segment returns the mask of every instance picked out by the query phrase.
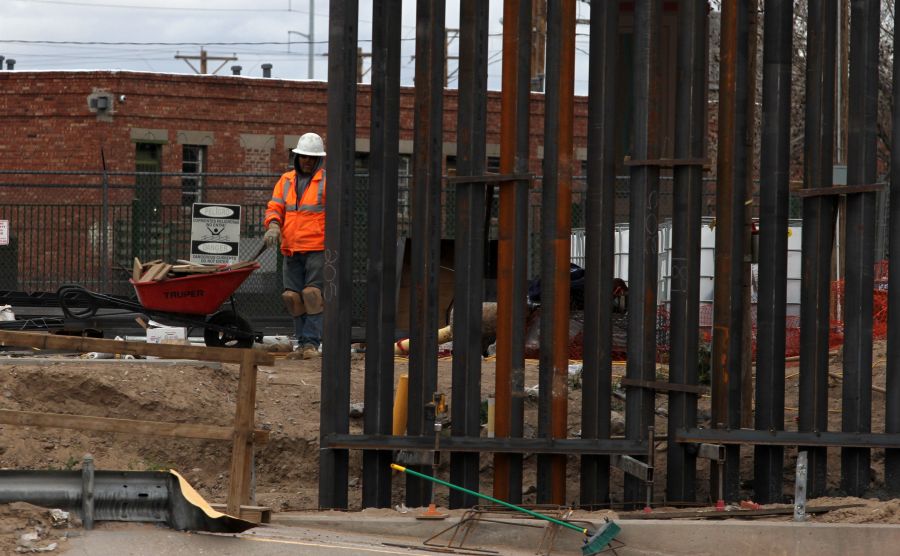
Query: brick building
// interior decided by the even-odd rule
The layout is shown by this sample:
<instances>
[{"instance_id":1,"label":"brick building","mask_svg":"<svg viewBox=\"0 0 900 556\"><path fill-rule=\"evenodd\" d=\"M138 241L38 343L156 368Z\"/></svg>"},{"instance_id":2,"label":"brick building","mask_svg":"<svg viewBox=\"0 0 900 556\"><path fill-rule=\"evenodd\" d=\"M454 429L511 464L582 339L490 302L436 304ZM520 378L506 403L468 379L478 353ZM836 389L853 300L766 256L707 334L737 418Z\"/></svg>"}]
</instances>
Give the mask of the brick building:
<instances>
[{"instance_id":1,"label":"brick building","mask_svg":"<svg viewBox=\"0 0 900 556\"><path fill-rule=\"evenodd\" d=\"M311 130L326 136L327 83L246 77L94 71L13 72L0 72L0 120L4 132L0 138L0 170L101 170L101 148L110 172L148 171L154 168L166 172L188 172L192 171L256 173L282 172L288 166L288 153L301 133ZM399 152L408 160L412 153L414 90L402 88ZM358 95L357 148L362 164L369 149L369 87L361 84ZM444 123L445 151L452 172L456 131L456 90L446 91ZM531 125L533 169L539 173L543 126L543 95L534 95ZM491 92L488 103L488 155L492 159L499 155L500 93ZM578 159L585 159L586 129L586 100L577 98L575 139Z\"/></svg>"}]
</instances>

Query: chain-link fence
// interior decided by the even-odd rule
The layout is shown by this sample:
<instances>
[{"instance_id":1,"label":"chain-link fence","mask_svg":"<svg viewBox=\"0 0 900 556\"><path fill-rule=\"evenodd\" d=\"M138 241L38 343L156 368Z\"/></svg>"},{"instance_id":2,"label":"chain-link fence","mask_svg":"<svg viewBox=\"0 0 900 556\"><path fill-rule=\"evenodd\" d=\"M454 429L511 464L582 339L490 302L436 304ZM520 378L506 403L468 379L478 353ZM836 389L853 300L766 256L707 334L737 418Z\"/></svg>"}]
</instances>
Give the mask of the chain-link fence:
<instances>
[{"instance_id":1,"label":"chain-link fence","mask_svg":"<svg viewBox=\"0 0 900 556\"><path fill-rule=\"evenodd\" d=\"M242 205L240 258L251 258L263 244L263 214L278 174L204 173L194 174L152 172L55 172L5 171L0 172L0 220L9 220L10 244L0 247L0 290L33 292L54 291L64 283L76 283L95 291L121 295L133 294L129 279L134 259L175 261L190 258L191 202L227 203ZM248 278L235 295L243 314L251 318L284 319L286 330L290 330L281 302L281 256L271 250L258 257L262 267ZM368 175L359 174L354 187L353 322L358 326L365 322L367 253ZM529 245L528 276L533 279L540 276L540 243L541 181L538 177L529 189ZM586 211L586 183L583 176L574 177L572 189L572 216L573 238L581 234L591 216ZM402 176L398 188L398 238L411 237L410 176ZM453 240L455 223L455 199L453 185L442 188L442 236ZM616 184L616 222L627 226L629 205L628 177L618 177ZM660 185L659 222L672 218L672 179L663 177ZM715 181L704 181L703 215L713 216L715 207ZM498 187L490 198L489 239L497 238ZM799 216L800 202L792 202L792 217Z\"/></svg>"}]
</instances>

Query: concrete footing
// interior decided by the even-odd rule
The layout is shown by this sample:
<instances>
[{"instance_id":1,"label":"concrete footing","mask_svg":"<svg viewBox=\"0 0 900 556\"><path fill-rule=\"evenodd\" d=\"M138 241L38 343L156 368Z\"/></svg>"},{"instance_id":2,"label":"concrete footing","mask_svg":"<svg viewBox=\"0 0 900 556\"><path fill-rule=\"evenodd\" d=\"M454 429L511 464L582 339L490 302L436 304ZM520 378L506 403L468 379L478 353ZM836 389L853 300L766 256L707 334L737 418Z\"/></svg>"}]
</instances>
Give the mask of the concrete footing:
<instances>
[{"instance_id":1,"label":"concrete footing","mask_svg":"<svg viewBox=\"0 0 900 556\"><path fill-rule=\"evenodd\" d=\"M625 543L625 547L616 550L619 555L649 555L694 556L728 554L806 555L824 556L854 554L893 554L900 548L900 525L876 524L827 524L760 521L616 520L622 530L616 539ZM337 531L351 531L356 534L410 537L411 544L418 543L456 522L458 517L440 521L420 521L401 515L396 517L368 516L363 512L342 515L297 513L275 514L272 524ZM543 534L543 528L490 523L483 523L472 529L466 543L467 547L507 547L513 550L536 550ZM580 553L582 538L577 532L564 529L558 533L553 553L566 554ZM536 520L528 524L540 524Z\"/></svg>"}]
</instances>

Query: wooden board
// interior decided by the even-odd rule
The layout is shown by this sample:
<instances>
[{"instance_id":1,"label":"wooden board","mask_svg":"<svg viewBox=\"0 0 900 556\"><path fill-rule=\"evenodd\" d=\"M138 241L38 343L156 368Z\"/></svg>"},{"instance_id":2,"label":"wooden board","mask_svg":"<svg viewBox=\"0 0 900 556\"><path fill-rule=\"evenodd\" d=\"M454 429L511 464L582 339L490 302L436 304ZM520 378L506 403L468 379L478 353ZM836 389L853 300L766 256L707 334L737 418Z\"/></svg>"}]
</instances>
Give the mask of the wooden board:
<instances>
[{"instance_id":1,"label":"wooden board","mask_svg":"<svg viewBox=\"0 0 900 556\"><path fill-rule=\"evenodd\" d=\"M240 516L233 516L255 523L270 523L272 510L270 507L240 505ZM209 504L212 509L223 513L227 513L227 508L226 504L216 503L214 504Z\"/></svg>"},{"instance_id":2,"label":"wooden board","mask_svg":"<svg viewBox=\"0 0 900 556\"><path fill-rule=\"evenodd\" d=\"M228 441L232 440L234 432L232 427L198 424L162 422L49 413L8 410L0 410L0 423L8 425L48 427L118 433ZM253 432L252 439L255 444L265 444L268 440L268 431L258 430Z\"/></svg>"},{"instance_id":3,"label":"wooden board","mask_svg":"<svg viewBox=\"0 0 900 556\"><path fill-rule=\"evenodd\" d=\"M84 353L94 352L139 355L152 355L174 359L192 359L204 361L214 361L240 364L243 360L243 352L252 351L256 364L273 365L276 360L272 354L256 350L218 347L190 346L167 344L150 344L143 342L113 340L53 335L42 333L0 330L0 345L19 347L73 351Z\"/></svg>"}]
</instances>

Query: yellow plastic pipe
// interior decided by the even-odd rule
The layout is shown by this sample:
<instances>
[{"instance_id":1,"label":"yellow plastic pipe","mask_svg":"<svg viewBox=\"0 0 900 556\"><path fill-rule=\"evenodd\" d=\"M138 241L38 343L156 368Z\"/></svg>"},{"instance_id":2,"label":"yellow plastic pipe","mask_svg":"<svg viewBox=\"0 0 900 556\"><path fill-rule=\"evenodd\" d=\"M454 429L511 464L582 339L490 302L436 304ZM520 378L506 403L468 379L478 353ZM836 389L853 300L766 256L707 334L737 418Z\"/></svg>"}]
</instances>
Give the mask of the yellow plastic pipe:
<instances>
[{"instance_id":1,"label":"yellow plastic pipe","mask_svg":"<svg viewBox=\"0 0 900 556\"><path fill-rule=\"evenodd\" d=\"M400 375L395 395L393 410L393 425L392 432L394 436L404 436L406 432L408 409L408 374Z\"/></svg>"}]
</instances>

